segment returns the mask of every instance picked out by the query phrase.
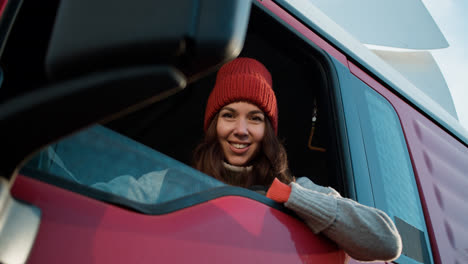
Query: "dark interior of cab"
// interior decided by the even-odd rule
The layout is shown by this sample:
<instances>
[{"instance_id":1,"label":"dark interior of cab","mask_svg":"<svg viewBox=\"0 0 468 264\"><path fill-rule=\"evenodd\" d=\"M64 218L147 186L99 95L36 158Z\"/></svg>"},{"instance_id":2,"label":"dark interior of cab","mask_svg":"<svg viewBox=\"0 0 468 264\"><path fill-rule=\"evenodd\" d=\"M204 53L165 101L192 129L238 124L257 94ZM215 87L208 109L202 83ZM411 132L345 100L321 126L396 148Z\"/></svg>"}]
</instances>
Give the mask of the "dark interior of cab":
<instances>
[{"instance_id":1,"label":"dark interior of cab","mask_svg":"<svg viewBox=\"0 0 468 264\"><path fill-rule=\"evenodd\" d=\"M287 150L289 163L292 174L296 177L307 176L318 184L334 187L345 195L337 154L335 126L331 108L329 91L332 85L326 64L319 57L323 56L294 34L258 8L252 8L246 40L240 57L252 57L262 62L271 72L273 80L273 88L277 96L279 113L279 136ZM215 72L192 83L182 91L156 104L108 123L108 127L132 138L187 164L191 164L193 150L203 137L203 120L206 101L215 82L216 74ZM317 119L311 139L312 121L315 106Z\"/></svg>"},{"instance_id":2,"label":"dark interior of cab","mask_svg":"<svg viewBox=\"0 0 468 264\"><path fill-rule=\"evenodd\" d=\"M333 187L347 197L339 144L338 130L334 106L336 100L333 93L333 85L337 85L337 81L333 78L333 71L327 62L327 54L309 44L257 6L253 5L244 46L240 56L254 58L262 62L271 72L273 79L273 88L277 96L279 112L279 136L286 148L292 174L297 177L306 176L318 184ZM120 116L102 124L107 127L187 164L191 165L192 151L203 137L203 115L206 101L215 81L216 73L211 73L192 82L183 90L163 100L132 113ZM6 76L0 101L34 87L47 83L43 68L46 48L51 31L51 26L42 26L53 24L54 12L49 9L40 14L32 12L34 5L41 6L35 1L24 2L30 7L24 13L20 13L15 26L21 30L13 30L1 61L1 65ZM24 30L31 25L31 20L25 20L25 16L38 18L36 23L43 25L36 29ZM311 122L315 111L316 123ZM34 46L28 43L34 38Z\"/></svg>"}]
</instances>

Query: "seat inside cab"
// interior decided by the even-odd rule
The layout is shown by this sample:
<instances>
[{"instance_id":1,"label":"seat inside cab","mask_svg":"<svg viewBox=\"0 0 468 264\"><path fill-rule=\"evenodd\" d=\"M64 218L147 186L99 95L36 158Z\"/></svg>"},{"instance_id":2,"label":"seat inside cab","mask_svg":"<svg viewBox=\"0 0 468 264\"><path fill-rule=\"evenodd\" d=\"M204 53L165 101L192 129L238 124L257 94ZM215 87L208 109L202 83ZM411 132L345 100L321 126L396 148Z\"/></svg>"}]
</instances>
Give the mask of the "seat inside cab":
<instances>
[{"instance_id":1,"label":"seat inside cab","mask_svg":"<svg viewBox=\"0 0 468 264\"><path fill-rule=\"evenodd\" d=\"M332 86L336 84L331 76L331 70L324 53L311 46L294 33L257 7L253 6L244 47L239 57L252 57L262 62L271 72L273 80L273 88L277 96L279 112L279 127L278 134L287 151L291 172L296 177L307 176L318 184L335 187L343 196L347 195L338 148L337 127L334 116ZM192 152L203 137L203 119L207 98L215 82L216 72L191 83L181 92L151 106L105 124L105 126L125 135L182 162L190 165L192 161ZM317 121L311 122L315 115Z\"/></svg>"}]
</instances>

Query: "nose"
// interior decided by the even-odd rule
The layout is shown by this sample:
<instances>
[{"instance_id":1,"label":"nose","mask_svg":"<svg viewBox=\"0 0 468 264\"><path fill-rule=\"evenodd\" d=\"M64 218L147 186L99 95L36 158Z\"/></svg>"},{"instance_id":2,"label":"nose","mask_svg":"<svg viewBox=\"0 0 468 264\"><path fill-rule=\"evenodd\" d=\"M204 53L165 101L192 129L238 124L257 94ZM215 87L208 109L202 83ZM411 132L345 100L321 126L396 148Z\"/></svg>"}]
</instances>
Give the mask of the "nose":
<instances>
[{"instance_id":1,"label":"nose","mask_svg":"<svg viewBox=\"0 0 468 264\"><path fill-rule=\"evenodd\" d=\"M248 134L248 127L247 120L243 118L239 118L236 123L236 125L234 131L234 135L238 136L239 137L247 136Z\"/></svg>"}]
</instances>

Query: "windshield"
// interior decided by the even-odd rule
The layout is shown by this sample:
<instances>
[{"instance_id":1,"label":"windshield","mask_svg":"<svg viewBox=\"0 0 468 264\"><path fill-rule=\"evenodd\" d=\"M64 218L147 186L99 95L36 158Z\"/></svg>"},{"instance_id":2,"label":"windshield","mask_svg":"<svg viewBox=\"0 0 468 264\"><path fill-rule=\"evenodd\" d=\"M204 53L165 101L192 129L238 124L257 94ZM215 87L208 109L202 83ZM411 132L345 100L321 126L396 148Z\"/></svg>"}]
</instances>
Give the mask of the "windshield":
<instances>
[{"instance_id":1,"label":"windshield","mask_svg":"<svg viewBox=\"0 0 468 264\"><path fill-rule=\"evenodd\" d=\"M460 122L464 128L468 129L468 107L465 102L468 97L468 91L463 78L468 70L468 56L463 50L468 44L468 37L464 32L468 25L468 20L464 17L468 10L468 2L453 0L448 1L426 0L401 0L387 1L361 0L357 5L355 1L339 0L331 1L323 0L307 0L319 9L346 31L351 34L371 51L396 70L420 90L443 108L450 115ZM304 1L289 1L294 4L303 4Z\"/></svg>"}]
</instances>

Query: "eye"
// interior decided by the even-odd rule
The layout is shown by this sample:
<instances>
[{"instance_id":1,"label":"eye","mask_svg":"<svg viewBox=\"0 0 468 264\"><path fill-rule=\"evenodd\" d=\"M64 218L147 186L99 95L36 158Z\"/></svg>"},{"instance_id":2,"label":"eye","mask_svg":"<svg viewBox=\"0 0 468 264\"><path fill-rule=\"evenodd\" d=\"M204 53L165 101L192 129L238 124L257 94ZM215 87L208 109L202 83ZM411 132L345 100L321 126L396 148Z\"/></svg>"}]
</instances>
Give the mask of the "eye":
<instances>
[{"instance_id":1,"label":"eye","mask_svg":"<svg viewBox=\"0 0 468 264\"><path fill-rule=\"evenodd\" d=\"M232 118L234 117L233 113L226 111L224 112L222 112L221 115L222 118Z\"/></svg>"},{"instance_id":2,"label":"eye","mask_svg":"<svg viewBox=\"0 0 468 264\"><path fill-rule=\"evenodd\" d=\"M258 122L262 122L264 121L264 117L261 115L253 115L251 118L251 120Z\"/></svg>"}]
</instances>

